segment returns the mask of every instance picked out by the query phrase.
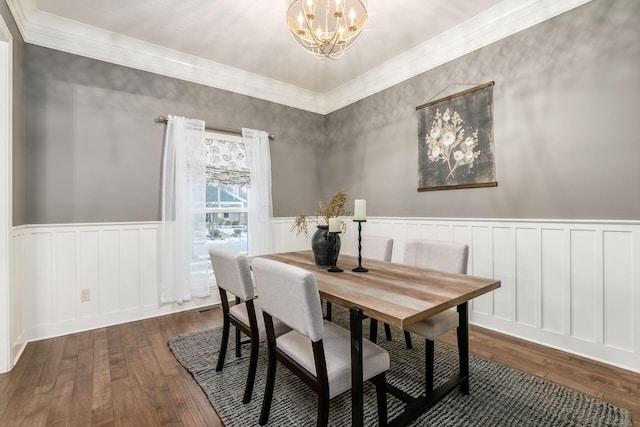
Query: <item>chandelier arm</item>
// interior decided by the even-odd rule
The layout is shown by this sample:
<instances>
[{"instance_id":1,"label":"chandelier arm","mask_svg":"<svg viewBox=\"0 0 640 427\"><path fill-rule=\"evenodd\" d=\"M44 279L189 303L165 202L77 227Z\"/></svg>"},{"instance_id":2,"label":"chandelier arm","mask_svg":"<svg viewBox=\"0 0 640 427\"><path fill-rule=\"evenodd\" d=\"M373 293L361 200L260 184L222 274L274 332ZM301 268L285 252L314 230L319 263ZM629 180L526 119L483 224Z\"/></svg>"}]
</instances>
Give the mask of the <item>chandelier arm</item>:
<instances>
[{"instance_id":1,"label":"chandelier arm","mask_svg":"<svg viewBox=\"0 0 640 427\"><path fill-rule=\"evenodd\" d=\"M287 0L287 24L296 42L319 59L337 59L359 39L367 21L367 0L351 0L351 4L358 3L360 15L356 18L353 6L351 10L350 22L348 25L346 15L347 5L350 0L336 0L336 8L333 14L335 21L335 27L331 29L329 25L331 19L331 5L330 0L325 0L325 11L324 32L321 25L318 21L316 14L318 7L317 0L307 1L307 10L303 0ZM299 14L297 22L291 13L296 11L293 6L297 3ZM314 23L319 24L314 32Z\"/></svg>"}]
</instances>

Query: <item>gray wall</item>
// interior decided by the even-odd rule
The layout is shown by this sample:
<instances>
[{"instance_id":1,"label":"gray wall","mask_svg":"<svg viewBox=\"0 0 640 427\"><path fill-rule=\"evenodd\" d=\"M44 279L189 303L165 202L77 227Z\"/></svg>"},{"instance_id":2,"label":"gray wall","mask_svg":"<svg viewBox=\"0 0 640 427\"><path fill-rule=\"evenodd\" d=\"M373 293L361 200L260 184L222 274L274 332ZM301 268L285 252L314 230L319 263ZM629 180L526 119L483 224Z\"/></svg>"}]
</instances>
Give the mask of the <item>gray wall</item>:
<instances>
[{"instance_id":1,"label":"gray wall","mask_svg":"<svg viewBox=\"0 0 640 427\"><path fill-rule=\"evenodd\" d=\"M327 164L333 165L322 177L323 192L328 193L337 188L349 188L352 198L367 198L368 215L377 216L404 216L557 219L640 219L640 2L636 0L595 0L585 5L439 67L329 115L328 120ZM483 83L494 80L494 118L497 188L463 189L418 193L417 107L453 83ZM440 94L438 98L471 87L455 86Z\"/></svg>"},{"instance_id":2,"label":"gray wall","mask_svg":"<svg viewBox=\"0 0 640 427\"><path fill-rule=\"evenodd\" d=\"M325 117L319 115L237 94L35 46L25 45L26 109L27 122L26 137L27 154L26 165L26 222L30 224L135 221L159 220L160 213L161 162L165 125L153 121L160 115L171 114L206 120L207 124L239 129L245 127L265 130L277 136L271 144L274 216L288 215L314 203L320 190L316 166L317 150L324 138Z\"/></svg>"},{"instance_id":3,"label":"gray wall","mask_svg":"<svg viewBox=\"0 0 640 427\"><path fill-rule=\"evenodd\" d=\"M367 198L369 216L409 216L556 219L639 219L640 149L640 3L636 0L595 0L583 6L409 80L324 117L240 95L30 45L25 45L26 181L26 194L24 222L32 224L159 220L160 165L165 126L153 122L158 115L174 114L203 119L210 124L236 128L253 127L277 134L272 146L274 215L289 216L313 209L318 198L328 198L337 188L347 188L351 198ZM482 83L494 80L494 110L497 187L418 193L417 107L452 83ZM450 94L469 86L454 86L438 96Z\"/></svg>"},{"instance_id":4,"label":"gray wall","mask_svg":"<svg viewBox=\"0 0 640 427\"><path fill-rule=\"evenodd\" d=\"M23 66L23 40L7 5L5 1L0 1L0 14L10 31L13 39L12 50L13 57L12 62L13 71L12 74L12 100L13 104L12 111L12 183L12 219L13 225L21 225L25 223L25 175L24 168L25 160L24 127L24 89Z\"/></svg>"}]
</instances>

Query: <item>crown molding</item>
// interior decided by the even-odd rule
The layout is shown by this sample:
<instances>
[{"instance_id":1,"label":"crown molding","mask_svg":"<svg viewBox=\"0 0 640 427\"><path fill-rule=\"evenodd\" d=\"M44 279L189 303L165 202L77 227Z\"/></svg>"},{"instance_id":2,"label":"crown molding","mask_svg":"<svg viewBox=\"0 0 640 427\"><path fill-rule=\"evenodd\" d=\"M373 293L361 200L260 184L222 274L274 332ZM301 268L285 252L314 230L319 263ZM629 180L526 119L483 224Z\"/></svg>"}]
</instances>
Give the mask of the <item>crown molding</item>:
<instances>
[{"instance_id":1,"label":"crown molding","mask_svg":"<svg viewBox=\"0 0 640 427\"><path fill-rule=\"evenodd\" d=\"M322 112L322 96L312 91L212 61L84 24L44 12L30 9L31 0L6 0L26 43L28 43L111 63L184 80L313 112Z\"/></svg>"},{"instance_id":2,"label":"crown molding","mask_svg":"<svg viewBox=\"0 0 640 427\"><path fill-rule=\"evenodd\" d=\"M25 42L82 56L176 78L265 100L324 115L337 110L436 67L586 3L592 0L506 0L480 14L326 93L318 93L276 80L201 58L39 11L34 0L6 0Z\"/></svg>"}]
</instances>

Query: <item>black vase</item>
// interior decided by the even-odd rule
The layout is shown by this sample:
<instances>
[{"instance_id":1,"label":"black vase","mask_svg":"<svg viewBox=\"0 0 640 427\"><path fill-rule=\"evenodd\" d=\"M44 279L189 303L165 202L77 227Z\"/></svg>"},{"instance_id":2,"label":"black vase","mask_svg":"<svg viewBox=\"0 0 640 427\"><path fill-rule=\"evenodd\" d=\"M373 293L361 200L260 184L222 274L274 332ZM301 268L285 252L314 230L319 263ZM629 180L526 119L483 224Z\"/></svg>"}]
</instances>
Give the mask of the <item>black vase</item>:
<instances>
[{"instance_id":1,"label":"black vase","mask_svg":"<svg viewBox=\"0 0 640 427\"><path fill-rule=\"evenodd\" d=\"M328 225L318 225L316 230L313 235L311 241L312 250L314 254L315 261L318 266L325 267L330 267L336 265L337 259L339 254L341 242L340 237L338 233L329 233L328 229Z\"/></svg>"}]
</instances>

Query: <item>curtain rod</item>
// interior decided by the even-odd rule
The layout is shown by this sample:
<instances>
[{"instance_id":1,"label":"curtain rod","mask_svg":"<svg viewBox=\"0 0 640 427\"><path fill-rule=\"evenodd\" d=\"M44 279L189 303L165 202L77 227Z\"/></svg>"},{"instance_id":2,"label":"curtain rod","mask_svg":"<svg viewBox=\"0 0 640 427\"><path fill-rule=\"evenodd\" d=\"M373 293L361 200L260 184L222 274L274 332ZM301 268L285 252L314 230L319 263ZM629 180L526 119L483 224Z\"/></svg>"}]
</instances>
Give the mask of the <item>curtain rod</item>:
<instances>
[{"instance_id":1,"label":"curtain rod","mask_svg":"<svg viewBox=\"0 0 640 427\"><path fill-rule=\"evenodd\" d=\"M238 129L227 128L219 127L210 127L205 125L205 129L211 131L215 131L227 133L231 134L242 135L242 131ZM169 119L165 116L160 116L155 120L159 123L167 123ZM269 140L274 140L275 136L274 134L269 133L268 136Z\"/></svg>"}]
</instances>

